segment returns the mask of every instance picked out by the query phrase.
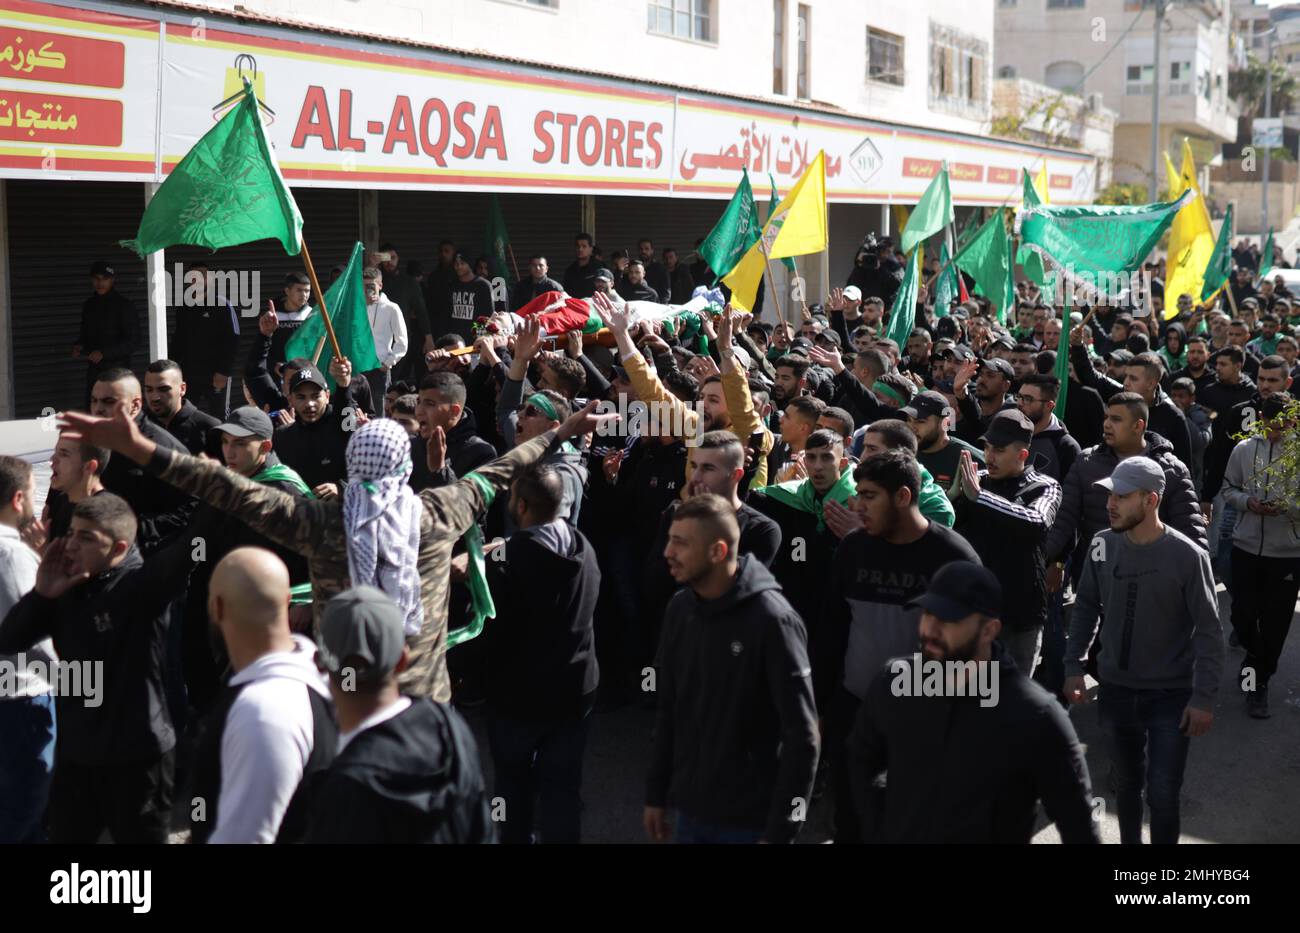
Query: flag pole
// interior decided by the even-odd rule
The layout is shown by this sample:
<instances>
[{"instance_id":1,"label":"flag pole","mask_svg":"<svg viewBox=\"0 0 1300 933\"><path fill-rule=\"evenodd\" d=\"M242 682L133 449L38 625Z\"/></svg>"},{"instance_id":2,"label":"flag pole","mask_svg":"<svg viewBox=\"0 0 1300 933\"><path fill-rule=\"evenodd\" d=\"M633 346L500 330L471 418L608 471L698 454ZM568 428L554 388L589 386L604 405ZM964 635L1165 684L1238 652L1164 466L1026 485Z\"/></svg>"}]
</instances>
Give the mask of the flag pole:
<instances>
[{"instance_id":1,"label":"flag pole","mask_svg":"<svg viewBox=\"0 0 1300 933\"><path fill-rule=\"evenodd\" d=\"M342 355L326 304L324 292L321 288L314 267L305 239L301 243L301 250L307 274L314 294L319 296L320 308L328 337L335 359L341 359ZM316 351L316 363L323 348L323 341Z\"/></svg>"},{"instance_id":2,"label":"flag pole","mask_svg":"<svg viewBox=\"0 0 1300 933\"><path fill-rule=\"evenodd\" d=\"M516 259L511 244L507 243L506 248L509 254L514 273L516 277L516 281L521 281Z\"/></svg>"},{"instance_id":3,"label":"flag pole","mask_svg":"<svg viewBox=\"0 0 1300 933\"><path fill-rule=\"evenodd\" d=\"M766 243L760 238L759 243L760 249L764 257L764 278L767 283L769 291L777 308L779 318L782 325L787 325L788 323L770 271L770 259Z\"/></svg>"}]
</instances>

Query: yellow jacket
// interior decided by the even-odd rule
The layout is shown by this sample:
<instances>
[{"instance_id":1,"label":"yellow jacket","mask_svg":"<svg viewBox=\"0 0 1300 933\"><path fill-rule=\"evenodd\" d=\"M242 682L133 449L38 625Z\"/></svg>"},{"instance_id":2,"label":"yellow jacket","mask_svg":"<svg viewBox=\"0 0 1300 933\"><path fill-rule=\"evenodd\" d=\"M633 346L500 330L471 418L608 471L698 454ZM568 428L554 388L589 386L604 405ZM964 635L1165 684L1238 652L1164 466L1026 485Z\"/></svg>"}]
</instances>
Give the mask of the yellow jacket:
<instances>
[{"instance_id":1,"label":"yellow jacket","mask_svg":"<svg viewBox=\"0 0 1300 933\"><path fill-rule=\"evenodd\" d=\"M731 424L730 429L747 447L753 434L762 431L762 441L755 473L749 488L758 488L767 485L767 458L774 445L774 438L755 409L745 372L733 366L730 371L722 372L721 379ZM647 403L659 403L668 407L670 424L682 424L686 435L682 438L698 436L700 413L667 390L656 373L652 371L641 354L637 353L623 359L622 364L639 399ZM688 446L685 479L681 497L685 498L694 473L694 447Z\"/></svg>"}]
</instances>

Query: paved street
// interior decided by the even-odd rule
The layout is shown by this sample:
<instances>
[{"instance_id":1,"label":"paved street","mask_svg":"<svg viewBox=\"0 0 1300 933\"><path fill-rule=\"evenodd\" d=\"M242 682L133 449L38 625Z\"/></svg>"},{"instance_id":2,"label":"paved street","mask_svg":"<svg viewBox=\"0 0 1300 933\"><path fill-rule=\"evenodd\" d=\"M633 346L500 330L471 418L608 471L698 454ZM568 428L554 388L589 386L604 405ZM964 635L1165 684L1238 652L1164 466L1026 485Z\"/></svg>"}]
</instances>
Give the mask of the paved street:
<instances>
[{"instance_id":1,"label":"paved street","mask_svg":"<svg viewBox=\"0 0 1300 933\"><path fill-rule=\"evenodd\" d=\"M1224 681L1211 734L1193 741L1182 792L1183 841L1187 843L1300 843L1300 808L1295 807L1300 768L1300 626L1296 624L1271 690L1273 717L1263 722L1248 717L1234 678L1243 652L1229 647ZM654 714L642 709L629 709L595 714L584 774L584 842L637 843L645 840L640 824L645 773ZM1109 761L1101 743L1095 702L1073 710L1071 716L1081 740L1089 747L1087 756L1095 793L1106 798L1103 834L1105 843L1119 843L1114 796L1106 789ZM820 843L829 840L829 798L814 804L802 843ZM481 743L487 773L491 770L481 710L467 712ZM1035 836L1034 843L1058 843L1055 827L1046 825ZM1220 591L1221 614L1227 634L1229 597Z\"/></svg>"}]
</instances>

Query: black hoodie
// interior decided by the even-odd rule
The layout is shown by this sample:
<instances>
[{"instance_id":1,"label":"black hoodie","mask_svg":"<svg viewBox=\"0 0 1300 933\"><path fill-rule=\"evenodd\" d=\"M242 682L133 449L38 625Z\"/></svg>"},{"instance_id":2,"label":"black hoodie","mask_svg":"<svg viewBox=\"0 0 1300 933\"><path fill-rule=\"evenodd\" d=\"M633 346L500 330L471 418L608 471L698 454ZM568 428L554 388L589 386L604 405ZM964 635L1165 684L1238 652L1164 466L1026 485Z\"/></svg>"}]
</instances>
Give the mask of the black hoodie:
<instances>
[{"instance_id":1,"label":"black hoodie","mask_svg":"<svg viewBox=\"0 0 1300 933\"><path fill-rule=\"evenodd\" d=\"M146 562L133 545L120 564L73 588L57 599L48 599L33 590L16 603L0 625L0 654L16 654L49 637L61 662L101 662L97 698L90 693L83 668L81 694L71 696L61 691L55 702L58 721L57 759L87 765L137 761L158 757L175 747L175 736L164 693L163 668L169 604L185 586L190 556L188 548L164 551Z\"/></svg>"},{"instance_id":2,"label":"black hoodie","mask_svg":"<svg viewBox=\"0 0 1300 933\"><path fill-rule=\"evenodd\" d=\"M505 560L488 559L486 573L498 615L485 629L488 655L487 700L494 713L516 719L542 721L582 716L590 710L598 682L598 667L594 645L593 622L601 576L594 548L582 534L562 520L548 525L536 526L514 533L505 544Z\"/></svg>"},{"instance_id":3,"label":"black hoodie","mask_svg":"<svg viewBox=\"0 0 1300 933\"><path fill-rule=\"evenodd\" d=\"M454 708L426 697L412 699L409 709L355 735L324 772L319 772L303 792L311 796L306 844L474 844L494 841L495 836L477 746L469 726Z\"/></svg>"},{"instance_id":4,"label":"black hoodie","mask_svg":"<svg viewBox=\"0 0 1300 933\"><path fill-rule=\"evenodd\" d=\"M356 413L350 386L339 390L339 398L327 406L323 415L315 423L308 424L300 418L289 424L276 429L273 438L273 447L282 462L296 471L311 490L324 483L332 483L340 486L340 495L347 478L346 449L354 431L346 426L353 423Z\"/></svg>"},{"instance_id":5,"label":"black hoodie","mask_svg":"<svg viewBox=\"0 0 1300 933\"><path fill-rule=\"evenodd\" d=\"M657 669L658 714L646 796L647 806L666 807L669 803L698 821L726 828L763 831L767 843L791 843L800 828L795 799L809 800L820 746L804 626L767 569L751 555L741 555L734 586L719 599L703 601L692 589L681 590L670 603L665 616Z\"/></svg>"},{"instance_id":6,"label":"black hoodie","mask_svg":"<svg viewBox=\"0 0 1300 933\"><path fill-rule=\"evenodd\" d=\"M899 678L913 679L910 666L895 673L892 661L870 685L846 747L856 809L863 822L862 840L871 843L1030 843L1040 799L1064 843L1100 843L1098 824L1093 818L1091 787L1085 756L1069 718L1050 694L1018 670L999 644L993 644L993 660L999 662L996 702L984 707L979 696L954 697L898 695L893 688ZM885 771L884 785L876 779Z\"/></svg>"}]
</instances>

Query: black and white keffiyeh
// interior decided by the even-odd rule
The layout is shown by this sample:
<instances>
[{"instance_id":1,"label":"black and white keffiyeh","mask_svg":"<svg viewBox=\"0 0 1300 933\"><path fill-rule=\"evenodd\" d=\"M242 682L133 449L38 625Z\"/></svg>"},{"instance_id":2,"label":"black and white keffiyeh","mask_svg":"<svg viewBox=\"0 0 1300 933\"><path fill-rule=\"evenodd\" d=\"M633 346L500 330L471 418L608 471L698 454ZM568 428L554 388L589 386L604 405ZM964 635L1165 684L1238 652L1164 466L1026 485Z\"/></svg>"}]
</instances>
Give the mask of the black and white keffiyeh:
<instances>
[{"instance_id":1,"label":"black and white keffiyeh","mask_svg":"<svg viewBox=\"0 0 1300 933\"><path fill-rule=\"evenodd\" d=\"M380 419L365 424L352 436L345 453L349 482L345 490L343 508L351 586L372 585L390 596L404 612L406 633L417 634L424 622L417 565L420 531L418 498L408 484L412 472L411 443L406 430L394 420Z\"/></svg>"}]
</instances>

